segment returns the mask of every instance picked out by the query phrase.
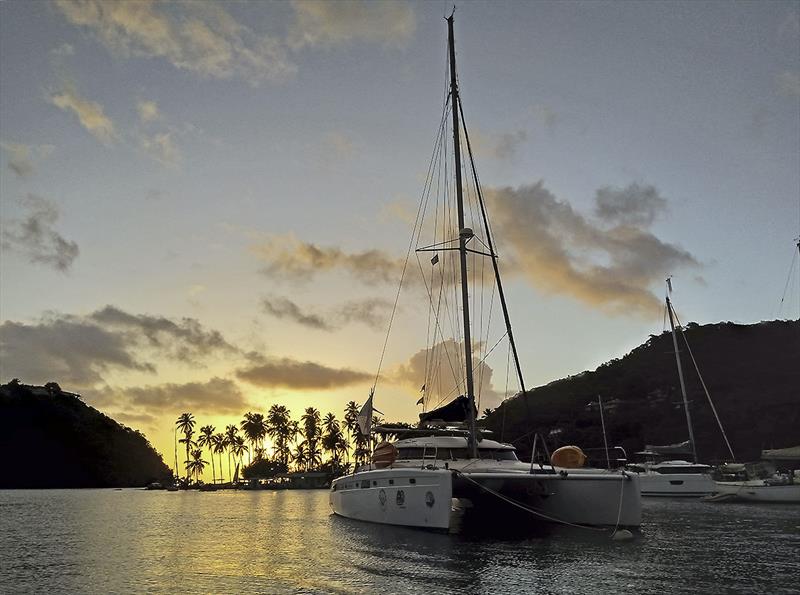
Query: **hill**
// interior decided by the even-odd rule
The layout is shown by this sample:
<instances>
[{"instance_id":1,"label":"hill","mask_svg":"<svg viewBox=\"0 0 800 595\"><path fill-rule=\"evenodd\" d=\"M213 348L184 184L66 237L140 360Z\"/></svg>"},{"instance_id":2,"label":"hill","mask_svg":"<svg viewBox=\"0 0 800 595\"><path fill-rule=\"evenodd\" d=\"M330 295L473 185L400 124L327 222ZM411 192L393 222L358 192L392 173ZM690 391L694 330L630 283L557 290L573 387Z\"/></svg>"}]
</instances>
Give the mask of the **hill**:
<instances>
[{"instance_id":1,"label":"hill","mask_svg":"<svg viewBox=\"0 0 800 595\"><path fill-rule=\"evenodd\" d=\"M4 470L0 478L0 488L50 488L129 487L144 486L153 481L167 481L171 476L171 471L141 433L121 425L83 402L78 395L62 391L56 383L49 383L44 387L26 386L14 381L0 386L0 448L5 454Z\"/></svg>"},{"instance_id":2,"label":"hill","mask_svg":"<svg viewBox=\"0 0 800 595\"><path fill-rule=\"evenodd\" d=\"M629 455L649 444L667 444L680 442L688 438L671 333L655 336L620 359L611 360L598 368L530 390L506 401L486 419L486 425L504 440L514 442L522 454L530 451L533 433L547 436L550 449L565 444L577 444L583 447L602 447L602 429L597 403L598 395L602 396L609 445L622 445ZM787 447L800 442L800 321L775 321L748 325L725 323L702 325L689 323L684 333L738 460L758 459L762 448ZM723 439L685 345L678 336L699 458L705 462L729 458Z\"/></svg>"}]
</instances>

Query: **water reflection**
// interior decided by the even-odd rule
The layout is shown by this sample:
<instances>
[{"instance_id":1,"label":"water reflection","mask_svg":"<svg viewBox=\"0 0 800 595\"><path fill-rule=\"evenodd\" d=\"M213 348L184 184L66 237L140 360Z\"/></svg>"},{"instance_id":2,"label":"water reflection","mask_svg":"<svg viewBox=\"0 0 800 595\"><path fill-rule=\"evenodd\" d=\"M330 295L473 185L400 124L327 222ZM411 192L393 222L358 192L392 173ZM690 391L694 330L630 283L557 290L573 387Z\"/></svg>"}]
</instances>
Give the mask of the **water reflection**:
<instances>
[{"instance_id":1,"label":"water reflection","mask_svg":"<svg viewBox=\"0 0 800 595\"><path fill-rule=\"evenodd\" d=\"M359 522L330 516L326 492L165 492L84 490L80 491L0 491L0 592L49 591L92 593L143 591L201 593L209 592L328 593L370 592L405 593L521 592L593 593L600 591L670 592L707 591L796 593L800 542L798 508L789 506L712 505L700 502L646 501L642 536L630 542L612 542L607 535L561 529L548 537L509 540L450 535Z\"/></svg>"}]
</instances>

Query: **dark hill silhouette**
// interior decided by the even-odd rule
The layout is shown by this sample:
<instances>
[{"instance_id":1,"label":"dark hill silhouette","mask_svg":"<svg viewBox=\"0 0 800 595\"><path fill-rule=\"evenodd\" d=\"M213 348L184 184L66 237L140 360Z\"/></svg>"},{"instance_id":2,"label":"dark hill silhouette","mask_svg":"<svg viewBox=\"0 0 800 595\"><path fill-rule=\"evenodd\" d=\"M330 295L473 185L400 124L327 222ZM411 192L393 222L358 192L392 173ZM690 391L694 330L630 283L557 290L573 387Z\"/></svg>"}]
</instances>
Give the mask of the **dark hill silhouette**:
<instances>
[{"instance_id":1,"label":"dark hill silhouette","mask_svg":"<svg viewBox=\"0 0 800 595\"><path fill-rule=\"evenodd\" d=\"M622 358L609 361L592 372L585 372L530 390L507 401L487 417L486 426L507 441L515 442L521 453L530 452L532 431L547 436L550 449L565 444L577 444L583 447L602 447L603 442L597 397L602 396L609 445L621 444L630 455L647 444L667 444L680 442L688 438L671 335L665 332L654 336ZM762 448L793 446L800 442L800 321L775 321L748 325L725 323L704 325L688 324L685 334L738 460L758 460ZM684 343L678 336L699 459L706 462L730 458Z\"/></svg>"},{"instance_id":2,"label":"dark hill silhouette","mask_svg":"<svg viewBox=\"0 0 800 595\"><path fill-rule=\"evenodd\" d=\"M50 488L129 487L144 486L153 481L168 481L171 477L171 471L141 433L121 425L83 402L78 395L62 391L56 383L48 383L45 387L29 386L13 381L0 387L0 448L5 455L4 469L0 477L0 488Z\"/></svg>"}]
</instances>

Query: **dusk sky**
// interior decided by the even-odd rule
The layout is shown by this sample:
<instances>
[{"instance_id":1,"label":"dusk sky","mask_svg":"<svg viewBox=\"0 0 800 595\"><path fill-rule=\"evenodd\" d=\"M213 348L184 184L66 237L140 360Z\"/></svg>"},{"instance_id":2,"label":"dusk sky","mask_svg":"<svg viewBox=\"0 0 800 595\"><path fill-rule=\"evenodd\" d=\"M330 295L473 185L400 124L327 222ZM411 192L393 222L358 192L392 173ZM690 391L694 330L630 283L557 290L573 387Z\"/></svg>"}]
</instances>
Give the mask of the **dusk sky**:
<instances>
[{"instance_id":1,"label":"dusk sky","mask_svg":"<svg viewBox=\"0 0 800 595\"><path fill-rule=\"evenodd\" d=\"M53 380L119 421L143 431L171 464L173 420L185 410L218 428L276 403L286 404L296 417L309 405L340 416L347 400L363 402L373 383L404 256L441 112L446 73L446 22L453 2L69 2L6 1L0 3L0 181L2 232L0 283L0 380L39 384ZM800 276L797 271L780 306L800 226L800 5L796 2L459 2L455 25L461 95L504 269L511 314L527 384L534 387L619 357L663 329L663 279L673 275L675 306L683 321L748 323L800 315ZM425 347L424 317L405 301L389 344L375 403L389 420L414 421L420 383L411 358ZM505 369L494 366L493 388L505 392Z\"/></svg>"}]
</instances>

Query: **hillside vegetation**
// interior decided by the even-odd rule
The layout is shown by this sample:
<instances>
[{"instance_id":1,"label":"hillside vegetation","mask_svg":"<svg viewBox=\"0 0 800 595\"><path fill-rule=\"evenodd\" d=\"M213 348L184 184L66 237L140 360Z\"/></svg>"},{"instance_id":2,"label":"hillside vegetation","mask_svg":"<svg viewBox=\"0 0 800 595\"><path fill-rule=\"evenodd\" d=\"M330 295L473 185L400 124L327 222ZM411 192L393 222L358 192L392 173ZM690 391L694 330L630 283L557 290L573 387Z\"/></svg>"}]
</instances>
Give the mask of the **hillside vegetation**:
<instances>
[{"instance_id":1,"label":"hillside vegetation","mask_svg":"<svg viewBox=\"0 0 800 595\"><path fill-rule=\"evenodd\" d=\"M26 386L13 381L0 387L0 447L6 455L3 472L0 476L0 488L52 488L127 487L144 486L153 481L167 481L171 476L171 471L141 433L121 425L83 402L78 395L61 391L56 383L50 383L44 387Z\"/></svg>"},{"instance_id":2,"label":"hillside vegetation","mask_svg":"<svg viewBox=\"0 0 800 595\"><path fill-rule=\"evenodd\" d=\"M609 445L622 445L629 455L649 444L670 444L686 440L688 436L671 333L654 336L622 358L609 361L598 368L533 389L506 401L486 419L486 425L504 440L514 442L522 454L530 451L533 432L547 437L550 449L565 444L575 444L589 448L603 446L600 415L597 406L598 395L602 396ZM704 325L688 324L685 334L738 460L758 459L761 448L784 447L800 444L800 321L775 321L749 325L726 323ZM699 458L706 462L730 458L697 374L682 339L678 336Z\"/></svg>"}]
</instances>

